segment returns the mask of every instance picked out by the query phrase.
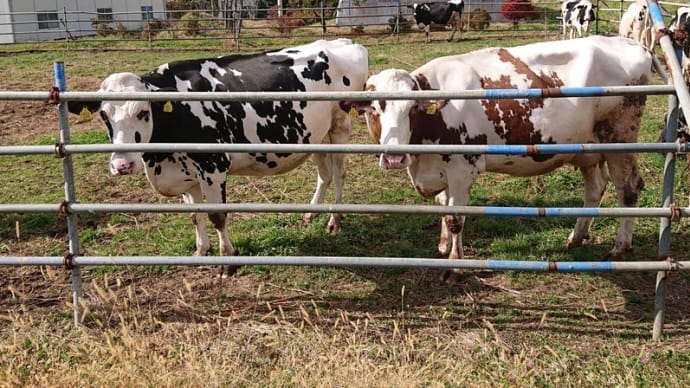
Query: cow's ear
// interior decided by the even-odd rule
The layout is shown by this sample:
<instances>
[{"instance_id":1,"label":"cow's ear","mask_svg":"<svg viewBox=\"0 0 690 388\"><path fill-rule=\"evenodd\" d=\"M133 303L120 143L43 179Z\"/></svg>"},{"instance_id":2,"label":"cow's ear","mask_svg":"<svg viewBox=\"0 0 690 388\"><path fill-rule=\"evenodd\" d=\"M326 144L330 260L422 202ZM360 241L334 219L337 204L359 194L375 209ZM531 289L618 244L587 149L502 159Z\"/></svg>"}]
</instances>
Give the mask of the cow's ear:
<instances>
[{"instance_id":1,"label":"cow's ear","mask_svg":"<svg viewBox=\"0 0 690 388\"><path fill-rule=\"evenodd\" d=\"M449 100L420 100L418 103L418 109L424 112L428 115L434 115L440 110L444 108L447 104Z\"/></svg>"},{"instance_id":2,"label":"cow's ear","mask_svg":"<svg viewBox=\"0 0 690 388\"><path fill-rule=\"evenodd\" d=\"M68 107L68 112L82 116L88 113L88 114L92 114L100 110L101 105L101 101L68 101L67 105Z\"/></svg>"},{"instance_id":3,"label":"cow's ear","mask_svg":"<svg viewBox=\"0 0 690 388\"><path fill-rule=\"evenodd\" d=\"M342 101L338 104L343 111L350 113L354 111L359 115L363 114L369 110L371 105L371 101L351 101Z\"/></svg>"}]
</instances>

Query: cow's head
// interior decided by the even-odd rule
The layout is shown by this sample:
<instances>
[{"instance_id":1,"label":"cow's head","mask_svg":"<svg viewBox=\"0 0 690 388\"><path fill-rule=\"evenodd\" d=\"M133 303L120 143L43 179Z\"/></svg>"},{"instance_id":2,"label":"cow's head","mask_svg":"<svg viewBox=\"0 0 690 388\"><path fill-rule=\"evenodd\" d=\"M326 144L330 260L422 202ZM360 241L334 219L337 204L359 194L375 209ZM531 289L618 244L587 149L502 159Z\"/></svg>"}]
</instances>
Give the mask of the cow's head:
<instances>
[{"instance_id":1,"label":"cow's head","mask_svg":"<svg viewBox=\"0 0 690 388\"><path fill-rule=\"evenodd\" d=\"M92 113L98 112L108 131L109 138L113 144L146 143L150 141L153 133L153 120L152 103L145 101L97 101L83 102L77 101L69 102L68 107L69 111L76 114L85 114L85 109ZM99 92L135 92L150 91L140 77L131 73L117 73L109 76L102 82ZM120 153L116 152L111 155L110 162L110 172L114 175L127 175L139 170L143 167L142 152L130 152Z\"/></svg>"},{"instance_id":2,"label":"cow's head","mask_svg":"<svg viewBox=\"0 0 690 388\"><path fill-rule=\"evenodd\" d=\"M346 110L354 108L360 114L366 115L369 134L374 142L387 145L405 145L413 143L413 129L411 125L411 120L420 115L436 115L436 111L444 107L447 101L417 100L375 100L371 101L347 101L341 103L341 107ZM370 77L364 88L369 91L402 92L404 93L425 88L407 71L398 69L388 69ZM379 166L385 169L399 169L408 167L411 162L410 154L395 154L385 153L380 156Z\"/></svg>"}]
</instances>

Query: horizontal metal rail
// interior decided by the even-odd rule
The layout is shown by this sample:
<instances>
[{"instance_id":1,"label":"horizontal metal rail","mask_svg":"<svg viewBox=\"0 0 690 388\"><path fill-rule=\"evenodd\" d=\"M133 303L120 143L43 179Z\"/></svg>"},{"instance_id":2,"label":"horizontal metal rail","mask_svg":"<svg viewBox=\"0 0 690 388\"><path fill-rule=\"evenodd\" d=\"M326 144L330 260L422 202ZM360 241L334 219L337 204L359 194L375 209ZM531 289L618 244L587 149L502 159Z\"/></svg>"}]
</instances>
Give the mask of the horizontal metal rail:
<instances>
[{"instance_id":1,"label":"horizontal metal rail","mask_svg":"<svg viewBox=\"0 0 690 388\"><path fill-rule=\"evenodd\" d=\"M56 154L63 155L86 153L119 152L181 152L204 153L238 152L247 153L261 152L278 153L399 153L422 154L475 154L508 155L562 154L579 153L678 152L690 152L690 144L678 142L672 143L617 143L595 144L546 144L524 145L449 145L427 144L402 145L360 144L245 144L239 143L227 144L205 143L140 143L118 144L70 144L26 146L0 146L0 155Z\"/></svg>"},{"instance_id":2,"label":"horizontal metal rail","mask_svg":"<svg viewBox=\"0 0 690 388\"><path fill-rule=\"evenodd\" d=\"M0 213L164 213L175 213L198 212L204 213L223 212L268 213L301 213L305 212L328 213L391 214L431 214L444 215L449 214L473 216L536 217L682 217L690 216L690 208L669 207L643 208L598 208L572 207L515 207L493 206L452 206L418 205L360 204L316 204L235 203L163 204L123 203L117 204L91 203L63 203L57 204L0 204Z\"/></svg>"},{"instance_id":3,"label":"horizontal metal rail","mask_svg":"<svg viewBox=\"0 0 690 388\"><path fill-rule=\"evenodd\" d=\"M85 92L79 91L61 92L59 96L61 101L92 101L96 100L119 101L137 100L142 101L224 101L249 102L277 100L312 101L335 101L344 100L363 101L383 99L390 100L433 99L499 99L584 97L638 95L645 94L651 95L676 94L673 85L639 85L637 86L615 86L569 87L534 89L478 89L459 91L421 91L399 92L365 91L350 92L338 91L316 92L164 92ZM51 92L19 91L1 91L0 100L48 100Z\"/></svg>"},{"instance_id":4,"label":"horizontal metal rail","mask_svg":"<svg viewBox=\"0 0 690 388\"><path fill-rule=\"evenodd\" d=\"M601 272L624 271L677 271L690 269L690 261L675 261L667 260L630 262L610 261L583 261L573 262L498 260L494 259L482 260L465 259L453 260L433 258L362 257L329 256L133 256L74 256L67 261L73 266L100 265L234 265L322 266L341 267L387 267L448 268L482 270L515 270L549 272ZM66 264L66 258L57 256L34 256L20 257L0 256L0 265L33 265L62 266Z\"/></svg>"}]
</instances>

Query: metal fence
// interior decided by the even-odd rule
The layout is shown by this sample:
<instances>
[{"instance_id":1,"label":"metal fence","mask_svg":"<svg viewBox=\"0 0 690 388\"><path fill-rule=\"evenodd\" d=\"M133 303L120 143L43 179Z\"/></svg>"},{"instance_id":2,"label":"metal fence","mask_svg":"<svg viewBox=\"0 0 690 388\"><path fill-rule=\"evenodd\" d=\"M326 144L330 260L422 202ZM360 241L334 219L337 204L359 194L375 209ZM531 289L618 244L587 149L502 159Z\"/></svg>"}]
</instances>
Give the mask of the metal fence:
<instances>
[{"instance_id":1,"label":"metal fence","mask_svg":"<svg viewBox=\"0 0 690 388\"><path fill-rule=\"evenodd\" d=\"M32 213L49 212L62 214L67 220L68 253L64 256L22 257L0 256L0 265L37 265L64 266L71 270L75 325L80 323L81 267L89 265L302 265L325 266L376 266L579 272L628 271L658 271L653 338L660 338L663 326L668 271L690 270L690 261L676 261L670 254L671 218L690 215L690 208L679 208L673 205L673 188L675 153L688 151L690 145L675 141L679 106L690 108L690 96L681 76L680 66L675 55L668 55L673 84L650 86L560 88L556 94L553 90L530 89L516 90L472 90L460 92L432 91L417 91L410 94L378 92L324 93L313 92L289 93L227 93L212 95L205 93L113 93L67 92L63 63L57 61L54 66L56 89L52 92L0 92L0 100L48 100L59 105L60 142L55 146L0 146L0 155L57 154L63 161L65 200L58 204L0 204L0 213ZM531 155L535 153L666 152L662 206L657 208L548 208L508 207L368 205L240 204L119 204L80 203L76 201L71 154L122 151L254 152L260 150L266 152L279 152L443 153ZM419 99L423 98L450 99L551 98L634 94L669 94L669 111L665 133L666 143L610 144L574 144L521 146L517 145L460 145L452 146L410 145L269 145L247 144L103 144L71 145L66 102L92 99L169 101L194 100L234 101L269 100L328 100ZM414 213L495 216L584 217L610 216L659 217L660 223L658 257L662 260L635 262L565 262L498 260L445 260L418 258L373 257L255 256L186 257L119 256L81 256L79 246L78 215L88 213L131 212L318 212L355 213ZM665 53L674 53L670 37L663 36L660 43ZM651 9L655 24L664 24L658 6L652 2Z\"/></svg>"},{"instance_id":2,"label":"metal fence","mask_svg":"<svg viewBox=\"0 0 690 388\"><path fill-rule=\"evenodd\" d=\"M92 41L83 37L101 37L109 41L128 42L146 42L149 47L162 46L171 41L230 40L236 45L261 38L284 38L290 36L321 38L328 36L379 36L418 34L419 32L409 7L414 1L406 0L371 3L352 1L340 1L339 6L321 6L314 8L260 8L235 1L227 9L125 11L104 13L66 8L51 13L51 19L44 21L46 11L0 13L0 42L14 43L48 41L55 43L63 42L80 44ZM560 1L539 2L524 18L518 18L513 21L507 20L502 11L504 0L466 0L462 19L465 31L483 34L523 34L536 31L557 33L561 30ZM632 0L595 0L597 20L591 27L595 34L617 33L618 21ZM674 8L684 4L663 2L662 12L668 19L673 13ZM479 12L484 12L489 18L487 25L476 20ZM442 30L443 26L435 26L436 30ZM522 11L512 11L518 15Z\"/></svg>"}]
</instances>

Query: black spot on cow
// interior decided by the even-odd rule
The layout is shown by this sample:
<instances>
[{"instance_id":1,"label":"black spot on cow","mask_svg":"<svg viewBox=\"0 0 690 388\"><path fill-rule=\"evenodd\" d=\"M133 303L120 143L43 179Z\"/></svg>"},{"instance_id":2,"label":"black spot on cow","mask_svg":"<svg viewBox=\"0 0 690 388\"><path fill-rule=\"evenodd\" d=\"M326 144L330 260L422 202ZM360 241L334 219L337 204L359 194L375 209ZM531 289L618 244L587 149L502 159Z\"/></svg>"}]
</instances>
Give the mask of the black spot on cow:
<instances>
[{"instance_id":1,"label":"black spot on cow","mask_svg":"<svg viewBox=\"0 0 690 388\"><path fill-rule=\"evenodd\" d=\"M343 77L342 81L345 86L349 86L350 85L350 81L348 77L347 76L343 76Z\"/></svg>"},{"instance_id":2,"label":"black spot on cow","mask_svg":"<svg viewBox=\"0 0 690 388\"><path fill-rule=\"evenodd\" d=\"M271 161L267 164L269 168L273 168L277 167L277 163L275 161Z\"/></svg>"},{"instance_id":3,"label":"black spot on cow","mask_svg":"<svg viewBox=\"0 0 690 388\"><path fill-rule=\"evenodd\" d=\"M140 143L141 141L141 134L137 131L135 131L135 141L136 143Z\"/></svg>"},{"instance_id":4,"label":"black spot on cow","mask_svg":"<svg viewBox=\"0 0 690 388\"><path fill-rule=\"evenodd\" d=\"M302 77L315 81L319 81L324 80L327 85L331 85L331 80L329 76L326 71L329 67L327 54L326 56L324 52L319 52L318 56L322 61L308 60L307 65L301 73Z\"/></svg>"}]
</instances>

